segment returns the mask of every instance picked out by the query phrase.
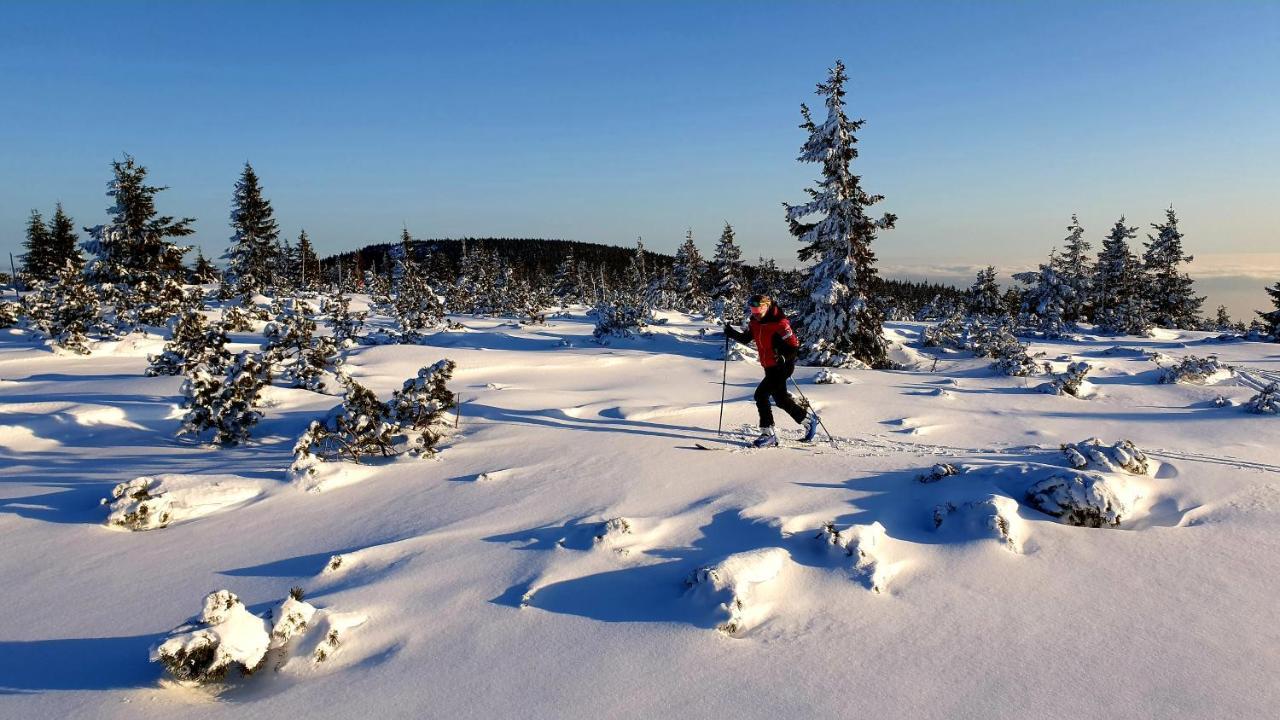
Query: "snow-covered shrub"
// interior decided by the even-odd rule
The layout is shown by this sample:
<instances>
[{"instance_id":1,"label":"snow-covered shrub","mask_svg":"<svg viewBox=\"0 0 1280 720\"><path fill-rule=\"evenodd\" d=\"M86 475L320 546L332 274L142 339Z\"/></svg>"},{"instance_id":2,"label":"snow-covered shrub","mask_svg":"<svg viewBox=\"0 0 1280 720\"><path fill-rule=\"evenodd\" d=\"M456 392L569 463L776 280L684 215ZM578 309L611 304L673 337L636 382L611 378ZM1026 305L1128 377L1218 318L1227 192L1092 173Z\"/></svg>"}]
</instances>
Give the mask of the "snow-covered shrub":
<instances>
[{"instance_id":1,"label":"snow-covered shrub","mask_svg":"<svg viewBox=\"0 0 1280 720\"><path fill-rule=\"evenodd\" d=\"M299 301L291 311L283 311L271 322L265 326L263 333L267 341L263 347L264 359L273 368L283 368L283 377L294 387L303 388L317 392L324 392L326 385L324 377L325 372L332 369L336 361L337 348L332 338L316 335L316 324L308 315L312 310L307 304Z\"/></svg>"},{"instance_id":2,"label":"snow-covered shrub","mask_svg":"<svg viewBox=\"0 0 1280 720\"><path fill-rule=\"evenodd\" d=\"M17 325L19 320L21 307L17 302L0 301L0 329L12 327Z\"/></svg>"},{"instance_id":3,"label":"snow-covered shrub","mask_svg":"<svg viewBox=\"0 0 1280 720\"><path fill-rule=\"evenodd\" d=\"M340 292L333 296L325 298L322 302L322 311L327 314L327 320L332 332L332 339L338 347L346 348L355 345L359 338L368 313L360 312L351 312L350 307L350 297Z\"/></svg>"},{"instance_id":4,"label":"snow-covered shrub","mask_svg":"<svg viewBox=\"0 0 1280 720\"><path fill-rule=\"evenodd\" d=\"M144 373L149 376L184 374L189 369L202 365L212 372L221 371L232 358L226 348L228 339L222 327L215 325L211 326L199 310L191 309L178 315L171 337L160 354L149 356L149 366Z\"/></svg>"},{"instance_id":5,"label":"snow-covered shrub","mask_svg":"<svg viewBox=\"0 0 1280 720\"><path fill-rule=\"evenodd\" d=\"M107 524L138 531L166 527L171 519L169 500L162 494L155 498L151 493L159 486L159 481L151 477L139 477L124 483L117 484L112 491L111 511Z\"/></svg>"},{"instance_id":6,"label":"snow-covered shrub","mask_svg":"<svg viewBox=\"0 0 1280 720\"><path fill-rule=\"evenodd\" d=\"M850 384L851 381L827 368L822 368L814 377L813 382L816 384Z\"/></svg>"},{"instance_id":7,"label":"snow-covered shrub","mask_svg":"<svg viewBox=\"0 0 1280 720\"><path fill-rule=\"evenodd\" d=\"M595 307L594 312L596 319L593 336L598 342L607 342L608 337L628 338L643 334L647 323L648 310L641 304L633 304L621 299L601 301Z\"/></svg>"},{"instance_id":8,"label":"snow-covered shrub","mask_svg":"<svg viewBox=\"0 0 1280 720\"><path fill-rule=\"evenodd\" d=\"M341 376L341 380L346 389L342 405L336 408L323 420L313 421L295 445L293 472L313 473L317 461L348 459L359 463L361 458L377 455L386 456L392 455L394 426L389 417L390 413L386 404L382 403L372 391L348 376Z\"/></svg>"},{"instance_id":9,"label":"snow-covered shrub","mask_svg":"<svg viewBox=\"0 0 1280 720\"><path fill-rule=\"evenodd\" d=\"M1245 409L1249 412L1257 414L1263 414L1280 415L1280 385L1271 382L1245 404Z\"/></svg>"},{"instance_id":10,"label":"snow-covered shrub","mask_svg":"<svg viewBox=\"0 0 1280 720\"><path fill-rule=\"evenodd\" d=\"M1097 438L1091 438L1080 442L1063 444L1061 450L1071 467L1077 470L1101 470L1107 472L1123 471L1130 474L1143 475L1149 474L1151 470L1150 462L1146 454L1131 441L1124 440L1109 446Z\"/></svg>"},{"instance_id":11,"label":"snow-covered shrub","mask_svg":"<svg viewBox=\"0 0 1280 720\"><path fill-rule=\"evenodd\" d=\"M252 428L263 416L256 408L262 389L269 383L269 370L259 354L246 351L240 353L226 370L225 376L205 366L195 368L181 387L184 395L183 407L187 409L179 434L200 434L209 430L213 431L213 442L225 445L236 445L248 439Z\"/></svg>"},{"instance_id":12,"label":"snow-covered shrub","mask_svg":"<svg viewBox=\"0 0 1280 720\"><path fill-rule=\"evenodd\" d=\"M1192 355L1185 357L1174 366L1163 368L1157 381L1162 384L1172 384L1176 383L1191 384L1212 384L1234 376L1235 372L1233 367L1221 362L1215 354L1203 358Z\"/></svg>"},{"instance_id":13,"label":"snow-covered shrub","mask_svg":"<svg viewBox=\"0 0 1280 720\"><path fill-rule=\"evenodd\" d=\"M593 537L594 542L601 543L607 539L632 533L632 528L631 523L624 517L616 517L600 523Z\"/></svg>"},{"instance_id":14,"label":"snow-covered shrub","mask_svg":"<svg viewBox=\"0 0 1280 720\"><path fill-rule=\"evenodd\" d=\"M1105 476L1089 473L1072 473L1056 475L1038 482L1027 490L1026 499L1029 505L1070 525L1097 528L1118 526L1130 513L1130 503L1123 499L1114 482Z\"/></svg>"},{"instance_id":15,"label":"snow-covered shrub","mask_svg":"<svg viewBox=\"0 0 1280 720\"><path fill-rule=\"evenodd\" d=\"M401 389L394 392L388 404L390 421L396 425L399 431L407 435L411 452L431 454L440 438L444 412L456 407L456 395L446 386L457 366L452 360L443 359L428 367L421 368L416 377L405 381Z\"/></svg>"},{"instance_id":16,"label":"snow-covered shrub","mask_svg":"<svg viewBox=\"0 0 1280 720\"><path fill-rule=\"evenodd\" d=\"M884 526L878 522L867 525L854 525L842 530L837 528L833 522L826 522L815 537L819 542L846 557L854 558L854 575L876 593L882 593L895 571L895 567L883 561L883 546L886 535Z\"/></svg>"},{"instance_id":17,"label":"snow-covered shrub","mask_svg":"<svg viewBox=\"0 0 1280 720\"><path fill-rule=\"evenodd\" d=\"M270 645L272 649L285 647L294 639L305 633L317 612L317 608L304 601L304 593L300 587L294 587L279 607L273 611L272 616L275 620L271 632Z\"/></svg>"},{"instance_id":18,"label":"snow-covered shrub","mask_svg":"<svg viewBox=\"0 0 1280 720\"><path fill-rule=\"evenodd\" d=\"M750 612L749 604L754 592L759 586L776 578L780 573L789 555L785 549L773 547L733 554L714 565L698 569L686 581L690 595L707 604L711 610L711 618L717 630L732 635L747 628L756 618L754 613Z\"/></svg>"},{"instance_id":19,"label":"snow-covered shrub","mask_svg":"<svg viewBox=\"0 0 1280 720\"><path fill-rule=\"evenodd\" d=\"M936 347L954 349L965 349L967 329L963 315L958 312L954 312L938 324L925 327L921 332L921 347Z\"/></svg>"},{"instance_id":20,"label":"snow-covered shrub","mask_svg":"<svg viewBox=\"0 0 1280 720\"><path fill-rule=\"evenodd\" d=\"M1047 394L1066 395L1081 398L1087 397L1091 394L1092 386L1087 382L1086 377L1091 368L1088 363L1081 361L1069 365L1064 373L1054 374L1051 380L1038 386L1039 391Z\"/></svg>"},{"instance_id":21,"label":"snow-covered shrub","mask_svg":"<svg viewBox=\"0 0 1280 720\"><path fill-rule=\"evenodd\" d=\"M1010 497L992 495L982 499L962 502L950 501L937 505L932 513L935 530L949 532L962 536L987 536L999 539L1010 551L1019 552L1021 544L1020 519L1017 513L1017 503Z\"/></svg>"},{"instance_id":22,"label":"snow-covered shrub","mask_svg":"<svg viewBox=\"0 0 1280 720\"><path fill-rule=\"evenodd\" d=\"M207 596L198 622L178 628L151 653L151 661L160 663L178 681L197 684L222 682L231 670L237 670L244 676L250 675L262 666L271 642L266 621L249 612L237 596L226 590L219 590Z\"/></svg>"},{"instance_id":23,"label":"snow-covered shrub","mask_svg":"<svg viewBox=\"0 0 1280 720\"><path fill-rule=\"evenodd\" d=\"M57 347L79 354L89 354L87 331L101 323L100 300L95 291L85 284L81 271L74 262L68 260L52 282L40 283L22 299L30 327L41 332Z\"/></svg>"},{"instance_id":24,"label":"snow-covered shrub","mask_svg":"<svg viewBox=\"0 0 1280 720\"><path fill-rule=\"evenodd\" d=\"M958 474L958 470L954 465L947 463L939 463L932 466L928 472L920 474L916 479L922 483L931 483L939 481L946 477L952 476Z\"/></svg>"},{"instance_id":25,"label":"snow-covered shrub","mask_svg":"<svg viewBox=\"0 0 1280 720\"><path fill-rule=\"evenodd\" d=\"M253 324L256 316L244 308L239 306L231 306L224 310L221 320L221 324L225 331L230 332L247 332L253 330Z\"/></svg>"}]
</instances>

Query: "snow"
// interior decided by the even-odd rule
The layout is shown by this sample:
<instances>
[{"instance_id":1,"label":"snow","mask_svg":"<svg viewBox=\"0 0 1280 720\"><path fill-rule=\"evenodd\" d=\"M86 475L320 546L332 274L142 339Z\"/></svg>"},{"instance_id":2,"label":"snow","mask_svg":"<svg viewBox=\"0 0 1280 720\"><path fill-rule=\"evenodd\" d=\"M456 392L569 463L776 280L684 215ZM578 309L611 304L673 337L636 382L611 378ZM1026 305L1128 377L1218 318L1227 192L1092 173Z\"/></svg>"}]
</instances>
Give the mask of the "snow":
<instances>
[{"instance_id":1,"label":"snow","mask_svg":"<svg viewBox=\"0 0 1280 720\"><path fill-rule=\"evenodd\" d=\"M839 370L852 383L814 384L819 368L800 367L795 376L837 441L801 447L798 426L781 424L781 449L701 452L692 443L717 441L723 339L714 326L671 312L644 337L592 343L593 320L579 306L539 327L457 315L466 332L427 333L419 346L352 346L342 367L385 401L421 368L446 358L458 363L449 387L462 399L460 426L441 441L435 458L404 456L363 464L330 461L298 485L286 478L298 437L340 398L273 386L248 442L226 449L179 438L181 377L146 377L147 355L160 352L164 338L135 335L85 356L60 355L15 333L0 334L0 492L0 717L652 717L665 715L759 717L1271 717L1280 699L1275 602L1280 593L1280 422L1242 407L1280 374L1280 345L1245 341L1212 348L1237 374L1212 386L1157 383L1161 367L1200 351L1207 333L1161 330L1156 337L1104 337L1030 342L1056 369L1087 361L1093 394L1087 401L1035 393L1038 378L1004 377L970 353L920 354L921 323L887 323L886 337L923 361L893 371ZM249 678L232 671L216 691L171 682L150 651L189 645L213 632L241 663L262 665ZM107 526L113 487L140 478L185 515L147 533L122 532ZM1027 491L1054 477L1081 479L1046 498L1101 497L1125 508L1111 529L1073 525L1036 507ZM757 365L729 362L724 423L729 440L752 437ZM188 621L211 589L238 595L242 605L213 624ZM235 333L233 353L262 340L259 333ZM297 585L306 599L282 600Z\"/></svg>"}]
</instances>

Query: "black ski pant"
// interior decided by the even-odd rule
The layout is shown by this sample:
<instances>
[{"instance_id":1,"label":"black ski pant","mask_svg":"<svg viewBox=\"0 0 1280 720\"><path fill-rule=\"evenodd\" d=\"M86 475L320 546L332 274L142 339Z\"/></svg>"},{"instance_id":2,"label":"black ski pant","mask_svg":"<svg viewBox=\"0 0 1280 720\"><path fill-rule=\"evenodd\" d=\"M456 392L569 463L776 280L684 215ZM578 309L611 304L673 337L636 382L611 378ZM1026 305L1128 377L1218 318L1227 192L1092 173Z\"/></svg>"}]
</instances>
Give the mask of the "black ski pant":
<instances>
[{"instance_id":1,"label":"black ski pant","mask_svg":"<svg viewBox=\"0 0 1280 720\"><path fill-rule=\"evenodd\" d=\"M784 411L797 423L802 423L807 413L787 391L786 383L794 370L794 365L787 363L781 363L765 368L765 376L755 391L754 397L759 413L761 427L772 427L774 422L770 399L771 397L778 408Z\"/></svg>"}]
</instances>

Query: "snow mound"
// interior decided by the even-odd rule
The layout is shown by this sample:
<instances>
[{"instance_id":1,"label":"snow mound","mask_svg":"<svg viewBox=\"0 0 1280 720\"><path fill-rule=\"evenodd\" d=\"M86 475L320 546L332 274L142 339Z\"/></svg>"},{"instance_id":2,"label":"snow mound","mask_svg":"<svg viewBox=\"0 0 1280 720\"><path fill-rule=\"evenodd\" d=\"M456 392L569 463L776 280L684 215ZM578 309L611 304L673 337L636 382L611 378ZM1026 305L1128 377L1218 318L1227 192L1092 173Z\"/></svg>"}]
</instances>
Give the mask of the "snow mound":
<instances>
[{"instance_id":1,"label":"snow mound","mask_svg":"<svg viewBox=\"0 0 1280 720\"><path fill-rule=\"evenodd\" d=\"M888 563L884 559L884 542L886 535L884 526L878 522L867 525L854 525L842 530L837 528L833 522L827 522L814 538L835 552L854 560L854 576L877 594L882 593L901 565Z\"/></svg>"},{"instance_id":2,"label":"snow mound","mask_svg":"<svg viewBox=\"0 0 1280 720\"><path fill-rule=\"evenodd\" d=\"M161 663L178 682L197 684L222 682L231 670L235 669L245 676L250 675L261 667L271 643L266 622L248 611L236 595L225 589L207 595L198 624L180 627L151 653L151 661Z\"/></svg>"},{"instance_id":3,"label":"snow mound","mask_svg":"<svg viewBox=\"0 0 1280 720\"><path fill-rule=\"evenodd\" d=\"M1029 505L1070 525L1097 528L1119 526L1122 520L1129 517L1141 496L1138 490L1121 478L1097 474L1072 473L1052 476L1035 484L1026 492L1026 499Z\"/></svg>"},{"instance_id":4,"label":"snow mound","mask_svg":"<svg viewBox=\"0 0 1280 720\"><path fill-rule=\"evenodd\" d=\"M756 624L762 619L767 608L752 603L762 586L776 579L790 555L783 548L772 547L730 555L714 565L698 569L686 581L691 598L708 606L716 629L729 635L735 635Z\"/></svg>"},{"instance_id":5,"label":"snow mound","mask_svg":"<svg viewBox=\"0 0 1280 720\"><path fill-rule=\"evenodd\" d=\"M623 517L615 517L599 524L593 538L594 543L598 546L607 546L615 544L621 537L632 533L632 526L630 521ZM624 554L626 550L618 550Z\"/></svg>"},{"instance_id":6,"label":"snow mound","mask_svg":"<svg viewBox=\"0 0 1280 720\"><path fill-rule=\"evenodd\" d=\"M1023 534L1023 524L1018 514L1018 503L1011 498L998 495L991 495L985 498L968 501L948 501L936 506L933 515L934 530L954 536L958 539L978 537L992 537L1001 541L1006 548L1016 553L1021 551Z\"/></svg>"},{"instance_id":7,"label":"snow mound","mask_svg":"<svg viewBox=\"0 0 1280 720\"><path fill-rule=\"evenodd\" d=\"M1130 441L1126 439L1108 447L1099 438L1091 438L1080 442L1062 445L1061 451L1075 470L1099 470L1107 472L1124 472L1137 475L1148 475L1153 471L1152 462L1145 453Z\"/></svg>"},{"instance_id":8,"label":"snow mound","mask_svg":"<svg viewBox=\"0 0 1280 720\"><path fill-rule=\"evenodd\" d=\"M852 384L852 381L839 374L834 372L827 368L823 368L814 376L813 381L816 384Z\"/></svg>"},{"instance_id":9,"label":"snow mound","mask_svg":"<svg viewBox=\"0 0 1280 720\"><path fill-rule=\"evenodd\" d=\"M1233 367L1220 361L1216 355L1201 358L1190 354L1176 364L1170 367L1163 368L1158 378L1159 384L1187 384L1212 385L1234 377L1236 372Z\"/></svg>"},{"instance_id":10,"label":"snow mound","mask_svg":"<svg viewBox=\"0 0 1280 720\"><path fill-rule=\"evenodd\" d=\"M1271 382L1245 404L1245 409L1250 413L1260 414L1280 415L1280 385Z\"/></svg>"},{"instance_id":11,"label":"snow mound","mask_svg":"<svg viewBox=\"0 0 1280 720\"><path fill-rule=\"evenodd\" d=\"M111 511L106 521L107 526L139 531L163 528L171 524L204 516L251 501L263 494L265 489L262 483L235 476L210 476L170 474L152 477L144 476L114 486L111 498L101 500Z\"/></svg>"},{"instance_id":12,"label":"snow mound","mask_svg":"<svg viewBox=\"0 0 1280 720\"><path fill-rule=\"evenodd\" d=\"M954 465L947 463L939 463L932 466L928 472L920 474L916 479L922 483L931 483L939 481L946 477L955 475L959 472Z\"/></svg>"},{"instance_id":13,"label":"snow mound","mask_svg":"<svg viewBox=\"0 0 1280 720\"><path fill-rule=\"evenodd\" d=\"M1083 399L1092 396L1095 391L1094 386L1085 379L1092 367L1086 362L1077 362L1069 365L1064 373L1054 375L1051 380L1038 386L1037 390L1042 393L1056 395L1067 395Z\"/></svg>"}]
</instances>

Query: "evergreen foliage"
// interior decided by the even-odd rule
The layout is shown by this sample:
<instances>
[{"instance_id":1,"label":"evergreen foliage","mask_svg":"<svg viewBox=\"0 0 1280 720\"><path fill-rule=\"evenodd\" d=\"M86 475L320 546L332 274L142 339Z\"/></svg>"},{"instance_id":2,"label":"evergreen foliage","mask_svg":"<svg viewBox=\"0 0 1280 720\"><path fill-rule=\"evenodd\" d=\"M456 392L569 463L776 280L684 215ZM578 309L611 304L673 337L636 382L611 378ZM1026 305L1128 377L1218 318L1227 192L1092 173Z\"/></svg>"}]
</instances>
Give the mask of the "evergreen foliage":
<instances>
[{"instance_id":1,"label":"evergreen foliage","mask_svg":"<svg viewBox=\"0 0 1280 720\"><path fill-rule=\"evenodd\" d=\"M262 413L255 409L259 403L261 391L270 382L269 367L260 354L244 351L234 359L223 374L213 367L201 366L192 369L182 387L184 397L183 406L187 411L183 418L179 434L201 435L212 430L212 442L232 447L248 440L252 429L262 417Z\"/></svg>"},{"instance_id":2,"label":"evergreen foliage","mask_svg":"<svg viewBox=\"0 0 1280 720\"><path fill-rule=\"evenodd\" d=\"M23 298L24 309L31 326L45 335L55 346L79 354L89 354L87 333L100 319L100 305L94 290L85 283L81 270L75 262L68 260L51 281L38 283L33 290Z\"/></svg>"},{"instance_id":3,"label":"evergreen foliage","mask_svg":"<svg viewBox=\"0 0 1280 720\"><path fill-rule=\"evenodd\" d=\"M1055 253L1051 253L1049 263L1040 265L1038 272L1016 273L1013 278L1029 286L1022 294L1023 306L1023 324L1050 339L1059 338L1075 328L1074 324L1066 320L1067 308L1079 305L1076 292L1056 268L1058 261Z\"/></svg>"},{"instance_id":4,"label":"evergreen foliage","mask_svg":"<svg viewBox=\"0 0 1280 720\"><path fill-rule=\"evenodd\" d=\"M978 272L974 283L968 291L968 310L973 315L990 317L1004 314L1004 305L996 278L996 272L994 266L989 266Z\"/></svg>"},{"instance_id":5,"label":"evergreen foliage","mask_svg":"<svg viewBox=\"0 0 1280 720\"><path fill-rule=\"evenodd\" d=\"M316 460L332 460L347 459L359 463L362 458L374 455L389 456L393 453L395 427L390 420L390 410L373 392L350 377L343 374L340 379L346 390L342 404L322 420L313 422L295 445L294 471L311 471Z\"/></svg>"},{"instance_id":6,"label":"evergreen foliage","mask_svg":"<svg viewBox=\"0 0 1280 720\"><path fill-rule=\"evenodd\" d=\"M1280 282L1277 282L1274 286L1266 288L1266 292L1270 296L1274 309L1270 311L1258 311L1259 319L1263 326L1263 331L1270 337L1275 340L1280 341Z\"/></svg>"},{"instance_id":7,"label":"evergreen foliage","mask_svg":"<svg viewBox=\"0 0 1280 720\"><path fill-rule=\"evenodd\" d=\"M245 297L264 292L273 282L273 276L281 270L279 252L276 244L279 240L279 230L270 201L263 197L259 180L251 165L246 161L241 175L235 186L230 217L233 233L230 247L225 257L228 263L225 279L228 289L223 295L238 294Z\"/></svg>"},{"instance_id":8,"label":"evergreen foliage","mask_svg":"<svg viewBox=\"0 0 1280 720\"><path fill-rule=\"evenodd\" d=\"M1145 277L1139 259L1130 249L1128 241L1136 237L1137 228L1127 226L1122 215L1104 240L1095 265L1092 284L1094 321L1101 329L1114 333L1144 336L1150 332L1151 324L1145 299Z\"/></svg>"},{"instance_id":9,"label":"evergreen foliage","mask_svg":"<svg viewBox=\"0 0 1280 720\"><path fill-rule=\"evenodd\" d=\"M736 243L734 231L731 225L726 222L715 251L711 266L711 275L714 285L711 296L715 306L715 313L721 322L740 324L744 317L743 305L746 299L745 285L742 269L741 250Z\"/></svg>"},{"instance_id":10,"label":"evergreen foliage","mask_svg":"<svg viewBox=\"0 0 1280 720\"><path fill-rule=\"evenodd\" d=\"M203 366L211 372L222 372L232 357L226 347L229 341L222 326L209 324L199 308L191 308L178 315L174 323L171 337L159 355L149 356L149 366L145 372L148 376L171 375L183 374L199 366Z\"/></svg>"},{"instance_id":11,"label":"evergreen foliage","mask_svg":"<svg viewBox=\"0 0 1280 720\"><path fill-rule=\"evenodd\" d=\"M401 389L394 392L388 404L390 421L396 425L400 432L405 433L411 452L422 454L433 454L440 439L444 413L456 406L456 395L446 386L457 366L452 360L443 359L428 367L420 368L416 377L405 381Z\"/></svg>"},{"instance_id":12,"label":"evergreen foliage","mask_svg":"<svg viewBox=\"0 0 1280 720\"><path fill-rule=\"evenodd\" d=\"M51 280L61 266L53 263L51 238L42 214L37 209L32 209L28 219L24 244L26 252L23 256L23 271L27 284Z\"/></svg>"},{"instance_id":13,"label":"evergreen foliage","mask_svg":"<svg viewBox=\"0 0 1280 720\"><path fill-rule=\"evenodd\" d=\"M706 263L693 240L692 230L688 230L684 241L677 250L672 275L674 295L674 308L682 312L698 314L705 314L708 309L708 299L703 287L704 278L706 271Z\"/></svg>"},{"instance_id":14,"label":"evergreen foliage","mask_svg":"<svg viewBox=\"0 0 1280 720\"><path fill-rule=\"evenodd\" d=\"M317 288L321 283L321 270L319 260L305 230L301 230L299 235L298 242L292 256L292 269L295 276L294 281L295 286L303 290L311 290Z\"/></svg>"},{"instance_id":15,"label":"evergreen foliage","mask_svg":"<svg viewBox=\"0 0 1280 720\"><path fill-rule=\"evenodd\" d=\"M323 393L326 388L324 373L333 369L336 361L337 349L333 338L315 334L316 324L310 317L315 311L303 301L294 301L292 308L283 310L273 320L265 326L263 334L266 340L263 350L264 361L273 373L282 369L282 377L293 387L301 388Z\"/></svg>"},{"instance_id":16,"label":"evergreen foliage","mask_svg":"<svg viewBox=\"0 0 1280 720\"><path fill-rule=\"evenodd\" d=\"M189 277L191 282L198 285L210 284L219 280L220 274L216 266L204 256L202 250L197 249L197 256L192 270Z\"/></svg>"},{"instance_id":17,"label":"evergreen foliage","mask_svg":"<svg viewBox=\"0 0 1280 720\"><path fill-rule=\"evenodd\" d=\"M1166 212L1166 222L1151 225L1156 234L1149 234L1143 261L1148 276L1145 284L1147 303L1152 323L1158 326L1168 328L1194 329L1199 325L1201 308L1205 298L1194 295L1192 278L1180 270L1181 263L1193 261L1193 257L1184 253L1182 242L1183 235L1179 230L1175 211L1170 207Z\"/></svg>"},{"instance_id":18,"label":"evergreen foliage","mask_svg":"<svg viewBox=\"0 0 1280 720\"><path fill-rule=\"evenodd\" d=\"M837 61L826 82L817 85L817 93L825 98L827 117L820 125L814 122L807 106L801 105L802 128L809 134L798 160L822 164L822 177L817 186L806 190L811 199L801 205L784 205L791 234L804 245L798 254L801 261L814 260L804 279L804 298L798 317L806 358L819 365L842 366L858 361L877 368L889 367L888 345L882 334L882 313L870 296L878 281L872 244L878 230L893 228L896 218L890 212L875 220L866 214L883 197L866 193L850 166L857 155L855 132L863 126L863 120L851 120L845 115L844 87L847 80L843 63ZM805 222L804 218L819 215L817 221Z\"/></svg>"},{"instance_id":19,"label":"evergreen foliage","mask_svg":"<svg viewBox=\"0 0 1280 720\"><path fill-rule=\"evenodd\" d=\"M1061 282L1071 292L1062 294L1062 320L1069 325L1085 320L1088 312L1088 299L1091 295L1092 275L1089 258L1089 252L1092 246L1084 237L1084 229L1080 226L1077 216L1073 213L1071 223L1068 227L1069 234L1064 240L1065 248L1063 253L1056 256L1053 268Z\"/></svg>"},{"instance_id":20,"label":"evergreen foliage","mask_svg":"<svg viewBox=\"0 0 1280 720\"><path fill-rule=\"evenodd\" d=\"M363 312L351 312L350 307L350 297L343 294L340 290L335 294L323 299L322 310L327 314L333 340L338 347L350 347L357 343L367 315Z\"/></svg>"}]
</instances>

